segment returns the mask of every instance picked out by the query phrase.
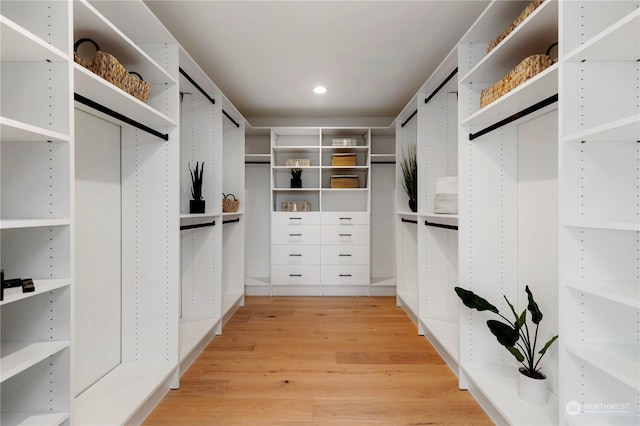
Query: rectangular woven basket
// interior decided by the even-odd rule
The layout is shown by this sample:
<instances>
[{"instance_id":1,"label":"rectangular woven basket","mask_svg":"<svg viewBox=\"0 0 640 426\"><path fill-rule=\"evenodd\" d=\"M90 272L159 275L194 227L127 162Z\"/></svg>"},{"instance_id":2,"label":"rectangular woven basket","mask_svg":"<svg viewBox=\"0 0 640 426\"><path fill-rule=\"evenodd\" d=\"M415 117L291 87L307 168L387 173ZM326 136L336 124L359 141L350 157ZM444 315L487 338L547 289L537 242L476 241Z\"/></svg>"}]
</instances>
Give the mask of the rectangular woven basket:
<instances>
[{"instance_id":1,"label":"rectangular woven basket","mask_svg":"<svg viewBox=\"0 0 640 426\"><path fill-rule=\"evenodd\" d=\"M358 176L354 175L332 175L330 182L331 188L359 188L359 180Z\"/></svg>"},{"instance_id":2,"label":"rectangular woven basket","mask_svg":"<svg viewBox=\"0 0 640 426\"><path fill-rule=\"evenodd\" d=\"M501 34L489 43L487 47L487 54L494 48L505 38L519 25L530 15L536 10L538 6L544 2L544 0L534 0L529 4L513 22L513 23L509 25L502 34Z\"/></svg>"},{"instance_id":3,"label":"rectangular woven basket","mask_svg":"<svg viewBox=\"0 0 640 426\"><path fill-rule=\"evenodd\" d=\"M356 153L344 153L342 154L332 154L332 166L356 166Z\"/></svg>"},{"instance_id":4,"label":"rectangular woven basket","mask_svg":"<svg viewBox=\"0 0 640 426\"><path fill-rule=\"evenodd\" d=\"M553 64L553 59L548 55L542 53L537 55L532 55L526 58L504 77L499 81L490 87L481 91L480 103L480 107L483 108L517 87L544 70Z\"/></svg>"}]
</instances>

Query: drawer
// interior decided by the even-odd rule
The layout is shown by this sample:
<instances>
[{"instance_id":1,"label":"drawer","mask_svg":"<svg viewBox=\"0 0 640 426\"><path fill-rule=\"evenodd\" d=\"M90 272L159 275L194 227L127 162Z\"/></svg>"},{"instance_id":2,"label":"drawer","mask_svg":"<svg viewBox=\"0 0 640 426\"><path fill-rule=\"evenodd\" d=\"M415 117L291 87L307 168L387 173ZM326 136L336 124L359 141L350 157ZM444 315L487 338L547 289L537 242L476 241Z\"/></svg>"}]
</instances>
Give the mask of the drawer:
<instances>
[{"instance_id":1,"label":"drawer","mask_svg":"<svg viewBox=\"0 0 640 426\"><path fill-rule=\"evenodd\" d=\"M271 245L271 263L281 265L318 265L321 263L320 250L320 245Z\"/></svg>"},{"instance_id":2,"label":"drawer","mask_svg":"<svg viewBox=\"0 0 640 426\"><path fill-rule=\"evenodd\" d=\"M333 225L342 225L346 226L353 225L370 225L370 214L366 212L321 212L321 220L322 224Z\"/></svg>"},{"instance_id":3,"label":"drawer","mask_svg":"<svg viewBox=\"0 0 640 426\"><path fill-rule=\"evenodd\" d=\"M321 263L328 265L370 265L370 245L321 245Z\"/></svg>"},{"instance_id":4,"label":"drawer","mask_svg":"<svg viewBox=\"0 0 640 426\"><path fill-rule=\"evenodd\" d=\"M321 218L319 212L272 212L271 217L271 221L272 225L316 225L321 223Z\"/></svg>"},{"instance_id":5,"label":"drawer","mask_svg":"<svg viewBox=\"0 0 640 426\"><path fill-rule=\"evenodd\" d=\"M320 265L271 265L271 285L320 285Z\"/></svg>"},{"instance_id":6,"label":"drawer","mask_svg":"<svg viewBox=\"0 0 640 426\"><path fill-rule=\"evenodd\" d=\"M280 225L272 225L271 240L272 244L320 244L320 225L302 225L298 226Z\"/></svg>"},{"instance_id":7,"label":"drawer","mask_svg":"<svg viewBox=\"0 0 640 426\"><path fill-rule=\"evenodd\" d=\"M361 244L369 244L370 240L370 227L367 225L354 225L350 226L332 225L322 225L321 244L338 245Z\"/></svg>"},{"instance_id":8,"label":"drawer","mask_svg":"<svg viewBox=\"0 0 640 426\"><path fill-rule=\"evenodd\" d=\"M370 269L369 265L359 265L355 266L349 265L323 265L321 273L322 285L370 285Z\"/></svg>"}]
</instances>

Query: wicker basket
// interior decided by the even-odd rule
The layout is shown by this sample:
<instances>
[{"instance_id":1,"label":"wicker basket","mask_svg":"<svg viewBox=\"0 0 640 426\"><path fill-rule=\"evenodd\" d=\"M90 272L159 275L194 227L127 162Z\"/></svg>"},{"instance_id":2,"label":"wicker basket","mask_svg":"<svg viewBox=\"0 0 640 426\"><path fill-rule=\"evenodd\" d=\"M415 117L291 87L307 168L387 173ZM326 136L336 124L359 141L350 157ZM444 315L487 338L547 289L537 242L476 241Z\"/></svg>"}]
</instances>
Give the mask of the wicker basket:
<instances>
[{"instance_id":1,"label":"wicker basket","mask_svg":"<svg viewBox=\"0 0 640 426\"><path fill-rule=\"evenodd\" d=\"M480 103L480 107L482 108L488 105L544 70L553 64L552 58L547 54L531 55L525 59L519 64L502 79L490 87L481 92Z\"/></svg>"},{"instance_id":2,"label":"wicker basket","mask_svg":"<svg viewBox=\"0 0 640 426\"><path fill-rule=\"evenodd\" d=\"M286 159L285 162L285 166L290 167L307 167L311 166L310 159Z\"/></svg>"},{"instance_id":3,"label":"wicker basket","mask_svg":"<svg viewBox=\"0 0 640 426\"><path fill-rule=\"evenodd\" d=\"M330 182L331 188L359 188L359 181L358 176L354 175L332 175Z\"/></svg>"},{"instance_id":4,"label":"wicker basket","mask_svg":"<svg viewBox=\"0 0 640 426\"><path fill-rule=\"evenodd\" d=\"M223 194L222 205L222 211L225 212L237 212L238 210L240 201L236 199L236 197L232 194ZM228 197L233 197L231 198Z\"/></svg>"},{"instance_id":5,"label":"wicker basket","mask_svg":"<svg viewBox=\"0 0 640 426\"><path fill-rule=\"evenodd\" d=\"M117 87L133 96L141 101L146 103L150 93L150 84L144 81L140 75L134 72L127 72L120 62L111 54L101 51L97 43L90 39L86 38L82 38L74 43L74 61L107 81ZM92 43L96 49L96 53L93 59L86 61L79 57L77 54L78 47L85 42Z\"/></svg>"},{"instance_id":6,"label":"wicker basket","mask_svg":"<svg viewBox=\"0 0 640 426\"><path fill-rule=\"evenodd\" d=\"M544 0L535 0L529 4L505 31L487 45L487 54L494 48L505 38L532 13L536 10L538 6L544 2Z\"/></svg>"},{"instance_id":7,"label":"wicker basket","mask_svg":"<svg viewBox=\"0 0 640 426\"><path fill-rule=\"evenodd\" d=\"M332 154L332 166L356 166L356 154L352 153L343 153L339 154Z\"/></svg>"}]
</instances>

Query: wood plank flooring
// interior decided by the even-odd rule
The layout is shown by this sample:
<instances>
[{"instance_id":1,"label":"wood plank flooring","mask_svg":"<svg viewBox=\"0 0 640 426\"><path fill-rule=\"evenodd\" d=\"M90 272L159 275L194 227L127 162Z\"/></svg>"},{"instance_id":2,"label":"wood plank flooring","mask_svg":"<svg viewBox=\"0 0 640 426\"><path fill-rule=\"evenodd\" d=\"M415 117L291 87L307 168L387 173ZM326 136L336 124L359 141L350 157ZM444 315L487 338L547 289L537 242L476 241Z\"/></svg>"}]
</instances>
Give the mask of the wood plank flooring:
<instances>
[{"instance_id":1,"label":"wood plank flooring","mask_svg":"<svg viewBox=\"0 0 640 426\"><path fill-rule=\"evenodd\" d=\"M182 377L180 389L171 391L145 421L145 425L233 425L330 426L467 424L487 425L492 423L469 393L458 389L457 379L424 337L417 335L416 327L390 297L247 297L245 303L227 323L221 336L216 337Z\"/></svg>"}]
</instances>

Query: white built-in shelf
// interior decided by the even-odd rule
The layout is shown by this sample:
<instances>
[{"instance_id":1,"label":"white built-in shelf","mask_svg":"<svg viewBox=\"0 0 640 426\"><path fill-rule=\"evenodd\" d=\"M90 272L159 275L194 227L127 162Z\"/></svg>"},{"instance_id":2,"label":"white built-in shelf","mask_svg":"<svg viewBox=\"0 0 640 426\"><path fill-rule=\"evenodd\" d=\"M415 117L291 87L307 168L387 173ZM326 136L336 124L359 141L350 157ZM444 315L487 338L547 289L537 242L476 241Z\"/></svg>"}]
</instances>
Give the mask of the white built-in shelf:
<instances>
[{"instance_id":1,"label":"white built-in shelf","mask_svg":"<svg viewBox=\"0 0 640 426\"><path fill-rule=\"evenodd\" d=\"M319 145L298 145L300 146L292 145L283 145L281 146L274 146L271 148L275 151L294 152L305 152L310 151L317 150L321 149Z\"/></svg>"},{"instance_id":2,"label":"white built-in shelf","mask_svg":"<svg viewBox=\"0 0 640 426\"><path fill-rule=\"evenodd\" d=\"M460 84L477 83L495 83L509 72L521 61L527 56L535 54L544 54L549 46L558 40L558 2L554 0L548 0L542 4L494 48L465 75L460 80Z\"/></svg>"},{"instance_id":3,"label":"white built-in shelf","mask_svg":"<svg viewBox=\"0 0 640 426\"><path fill-rule=\"evenodd\" d=\"M600 344L592 343L580 343L566 344L565 349L573 355L581 359L596 368L615 378L630 387L636 391L640 391L640 351L637 344L617 344L610 342Z\"/></svg>"},{"instance_id":4,"label":"white built-in shelf","mask_svg":"<svg viewBox=\"0 0 640 426\"><path fill-rule=\"evenodd\" d=\"M425 318L423 321L424 327L426 328L425 335L431 336L437 340L434 343L446 351L446 355L457 364L459 356L459 325L457 321L451 320L451 321L439 319Z\"/></svg>"},{"instance_id":5,"label":"white built-in shelf","mask_svg":"<svg viewBox=\"0 0 640 426\"><path fill-rule=\"evenodd\" d=\"M522 400L517 394L517 374L519 374L517 366L501 365L485 365L463 364L462 369L469 381L469 389L479 402L486 398L492 407L482 407L501 416L503 420L492 418L493 422L520 425L553 425L558 424L558 396L549 392L547 406L536 406Z\"/></svg>"},{"instance_id":6,"label":"white built-in shelf","mask_svg":"<svg viewBox=\"0 0 640 426\"><path fill-rule=\"evenodd\" d=\"M244 292L223 292L222 297L222 316L224 317L229 313L231 309L239 303L244 296Z\"/></svg>"},{"instance_id":7,"label":"white built-in shelf","mask_svg":"<svg viewBox=\"0 0 640 426\"><path fill-rule=\"evenodd\" d=\"M69 341L45 341L41 342L21 341L2 341L1 347L0 370L0 381L3 382L35 365L69 346Z\"/></svg>"},{"instance_id":8,"label":"white built-in shelf","mask_svg":"<svg viewBox=\"0 0 640 426\"><path fill-rule=\"evenodd\" d=\"M379 163L387 163L391 162L395 163L396 161L396 155L394 154L371 154L371 162L372 164Z\"/></svg>"},{"instance_id":9,"label":"white built-in shelf","mask_svg":"<svg viewBox=\"0 0 640 426\"><path fill-rule=\"evenodd\" d=\"M67 135L63 134L4 117L0 117L0 133L3 142L31 142L35 141L46 142L68 142L71 138Z\"/></svg>"},{"instance_id":10,"label":"white built-in shelf","mask_svg":"<svg viewBox=\"0 0 640 426\"><path fill-rule=\"evenodd\" d=\"M76 0L73 6L74 20L74 43L77 39L87 37L95 41L103 52L111 53L129 72L138 72L145 81L153 85L177 84L177 82L170 74L120 30L108 20L96 9L85 0Z\"/></svg>"},{"instance_id":11,"label":"white built-in shelf","mask_svg":"<svg viewBox=\"0 0 640 426\"><path fill-rule=\"evenodd\" d=\"M417 291L404 291L398 288L396 295L405 311L409 315L413 322L417 324L419 316L419 309L417 295Z\"/></svg>"},{"instance_id":12,"label":"white built-in shelf","mask_svg":"<svg viewBox=\"0 0 640 426\"><path fill-rule=\"evenodd\" d=\"M0 220L0 229L9 229L28 228L45 227L66 226L70 225L70 219L67 218L63 219L4 219Z\"/></svg>"},{"instance_id":13,"label":"white built-in shelf","mask_svg":"<svg viewBox=\"0 0 640 426\"><path fill-rule=\"evenodd\" d=\"M330 192L328 191L336 192L340 191L355 192L364 192L368 191L368 188L322 188L323 193L324 192Z\"/></svg>"},{"instance_id":14,"label":"white built-in shelf","mask_svg":"<svg viewBox=\"0 0 640 426\"><path fill-rule=\"evenodd\" d=\"M288 171L292 169L311 170L316 170L320 169L320 166L272 166L272 169L277 170L284 170Z\"/></svg>"},{"instance_id":15,"label":"white built-in shelf","mask_svg":"<svg viewBox=\"0 0 640 426\"><path fill-rule=\"evenodd\" d=\"M453 226L458 226L458 214L438 214L431 212L427 212L424 216L425 220L431 223Z\"/></svg>"},{"instance_id":16,"label":"white built-in shelf","mask_svg":"<svg viewBox=\"0 0 640 426\"><path fill-rule=\"evenodd\" d=\"M609 230L622 231L631 231L640 232L640 222L618 222L597 220L573 219L566 219L562 222L564 226L579 228L585 228Z\"/></svg>"},{"instance_id":17,"label":"white built-in shelf","mask_svg":"<svg viewBox=\"0 0 640 426\"><path fill-rule=\"evenodd\" d=\"M70 58L66 54L55 47L45 42L24 28L7 18L0 15L0 39L3 41L0 44L0 61L66 61Z\"/></svg>"},{"instance_id":18,"label":"white built-in shelf","mask_svg":"<svg viewBox=\"0 0 640 426\"><path fill-rule=\"evenodd\" d=\"M55 426L63 424L69 417L69 413L65 412L2 412L0 420L0 424L27 426L39 426L48 425Z\"/></svg>"},{"instance_id":19,"label":"white built-in shelf","mask_svg":"<svg viewBox=\"0 0 640 426\"><path fill-rule=\"evenodd\" d=\"M244 215L244 211L239 209L238 211L234 212L223 212L222 215L223 217L236 216Z\"/></svg>"},{"instance_id":20,"label":"white built-in shelf","mask_svg":"<svg viewBox=\"0 0 640 426\"><path fill-rule=\"evenodd\" d=\"M320 148L324 151L335 152L356 152L361 151L366 152L369 148L368 146L358 145L356 146L323 146Z\"/></svg>"},{"instance_id":21,"label":"white built-in shelf","mask_svg":"<svg viewBox=\"0 0 640 426\"><path fill-rule=\"evenodd\" d=\"M572 280L565 283L567 287L578 291L590 294L640 310L640 287L637 282L631 281L616 281Z\"/></svg>"},{"instance_id":22,"label":"white built-in shelf","mask_svg":"<svg viewBox=\"0 0 640 426\"><path fill-rule=\"evenodd\" d=\"M395 287L396 285L396 278L394 277L371 277L370 282L371 287Z\"/></svg>"},{"instance_id":23,"label":"white built-in shelf","mask_svg":"<svg viewBox=\"0 0 640 426\"><path fill-rule=\"evenodd\" d=\"M597 142L624 141L636 141L640 140L640 116L636 114L602 125L596 126L568 135L565 139L566 142L574 142L578 141Z\"/></svg>"},{"instance_id":24,"label":"white built-in shelf","mask_svg":"<svg viewBox=\"0 0 640 426\"><path fill-rule=\"evenodd\" d=\"M81 394L75 400L75 424L106 425L127 424L131 416L135 414L148 400L169 378L176 368L176 364L157 364L146 362L133 362L120 364L97 382Z\"/></svg>"},{"instance_id":25,"label":"white built-in shelf","mask_svg":"<svg viewBox=\"0 0 640 426\"><path fill-rule=\"evenodd\" d=\"M321 188L317 187L312 187L314 188L273 188L273 191L280 192L309 192L311 191L316 192Z\"/></svg>"},{"instance_id":26,"label":"white built-in shelf","mask_svg":"<svg viewBox=\"0 0 640 426\"><path fill-rule=\"evenodd\" d=\"M0 306L26 299L61 288L69 286L71 280L67 279L34 279L33 281L35 290L33 292L23 293L21 287L5 289L4 294L4 300L0 302Z\"/></svg>"},{"instance_id":27,"label":"white built-in shelf","mask_svg":"<svg viewBox=\"0 0 640 426\"><path fill-rule=\"evenodd\" d=\"M179 343L180 362L187 358L203 339L212 333L215 327L220 320L219 318L209 317L203 318L181 318L180 322Z\"/></svg>"},{"instance_id":28,"label":"white built-in shelf","mask_svg":"<svg viewBox=\"0 0 640 426\"><path fill-rule=\"evenodd\" d=\"M218 215L211 213L181 213L180 215L180 219L198 219L196 218L204 219L208 219L213 218Z\"/></svg>"},{"instance_id":29,"label":"white built-in shelf","mask_svg":"<svg viewBox=\"0 0 640 426\"><path fill-rule=\"evenodd\" d=\"M75 92L112 110L129 118L154 129L166 127L176 127L177 125L172 119L115 86L76 63L74 63L74 74ZM95 110L83 104L76 103L76 107L95 115Z\"/></svg>"},{"instance_id":30,"label":"white built-in shelf","mask_svg":"<svg viewBox=\"0 0 640 426\"><path fill-rule=\"evenodd\" d=\"M635 10L598 34L582 45L566 55L566 60L570 62L593 61L637 61L640 57L640 8Z\"/></svg>"},{"instance_id":31,"label":"white built-in shelf","mask_svg":"<svg viewBox=\"0 0 640 426\"><path fill-rule=\"evenodd\" d=\"M370 168L367 166L323 166L322 169L324 170L331 171L352 170L367 170Z\"/></svg>"},{"instance_id":32,"label":"white built-in shelf","mask_svg":"<svg viewBox=\"0 0 640 426\"><path fill-rule=\"evenodd\" d=\"M558 64L554 64L516 88L463 120L460 125L465 128L474 127L474 131L478 131L482 127L491 125L500 121L545 99L558 93ZM537 111L538 116L547 112L547 107ZM537 115L529 115L526 119L532 119ZM557 108L557 104L550 107Z\"/></svg>"}]
</instances>

